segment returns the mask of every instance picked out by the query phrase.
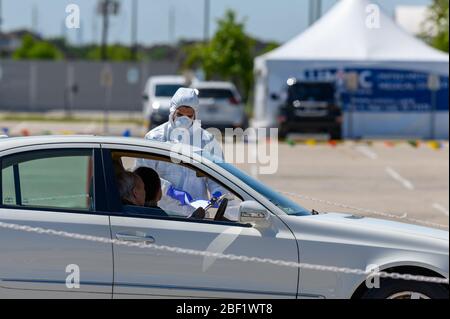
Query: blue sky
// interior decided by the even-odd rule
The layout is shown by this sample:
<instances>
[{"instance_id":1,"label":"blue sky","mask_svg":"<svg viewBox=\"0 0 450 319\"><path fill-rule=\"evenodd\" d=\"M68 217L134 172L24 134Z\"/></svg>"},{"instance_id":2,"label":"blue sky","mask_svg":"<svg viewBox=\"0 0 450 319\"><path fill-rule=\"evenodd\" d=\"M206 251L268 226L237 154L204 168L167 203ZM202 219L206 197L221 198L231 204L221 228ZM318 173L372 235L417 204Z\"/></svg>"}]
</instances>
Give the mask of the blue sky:
<instances>
[{"instance_id":1,"label":"blue sky","mask_svg":"<svg viewBox=\"0 0 450 319\"><path fill-rule=\"evenodd\" d=\"M285 42L304 30L307 26L308 20L308 0L211 0L211 27L213 33L216 19L222 16L225 10L229 8L236 10L241 18L247 18L247 31L252 35L265 40L274 40L280 42ZM71 3L78 4L81 10L82 29L66 31L69 38L73 43L98 41L101 29L100 20L95 14L97 0L0 0L3 4L3 30L10 30L32 26L33 7L35 7L36 24L39 32L45 36L58 36L62 34L66 5ZM138 41L145 44L158 43L164 43L169 41L169 26L168 19L170 8L175 8L176 21L175 26L175 38L200 39L203 35L203 6L204 0L139 0L139 24ZM113 19L110 34L110 42L130 43L131 0L120 0L122 4L121 14ZM376 0L388 13L393 14L396 5L428 5L432 0ZM323 0L324 11L328 10L337 0Z\"/></svg>"}]
</instances>

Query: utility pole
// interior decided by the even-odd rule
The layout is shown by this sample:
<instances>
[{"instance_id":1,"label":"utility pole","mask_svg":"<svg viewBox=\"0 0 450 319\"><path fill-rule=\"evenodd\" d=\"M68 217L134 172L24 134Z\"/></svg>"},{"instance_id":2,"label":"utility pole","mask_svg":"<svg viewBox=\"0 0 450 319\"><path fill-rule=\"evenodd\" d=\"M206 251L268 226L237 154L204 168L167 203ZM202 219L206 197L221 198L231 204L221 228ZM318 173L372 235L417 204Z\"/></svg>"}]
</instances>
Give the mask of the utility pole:
<instances>
[{"instance_id":1,"label":"utility pole","mask_svg":"<svg viewBox=\"0 0 450 319\"><path fill-rule=\"evenodd\" d=\"M31 18L32 26L32 31L37 34L39 34L38 30L39 20L39 15L38 8L35 3L34 5L33 3L32 10L32 14Z\"/></svg>"},{"instance_id":2,"label":"utility pole","mask_svg":"<svg viewBox=\"0 0 450 319\"><path fill-rule=\"evenodd\" d=\"M309 24L310 26L316 22L322 15L322 0L310 0L309 3Z\"/></svg>"},{"instance_id":3,"label":"utility pole","mask_svg":"<svg viewBox=\"0 0 450 319\"><path fill-rule=\"evenodd\" d=\"M107 45L108 41L109 21L109 15L117 15L119 11L119 4L117 0L100 0L98 7L98 12L102 17L102 29L101 52L101 58L103 61L107 60Z\"/></svg>"},{"instance_id":4,"label":"utility pole","mask_svg":"<svg viewBox=\"0 0 450 319\"><path fill-rule=\"evenodd\" d=\"M316 21L320 19L322 15L322 0L317 0L316 3L317 7L316 8Z\"/></svg>"},{"instance_id":5,"label":"utility pole","mask_svg":"<svg viewBox=\"0 0 450 319\"><path fill-rule=\"evenodd\" d=\"M110 0L104 0L101 4L101 6L103 6L101 14L102 14L102 25L103 25L102 29L101 56L101 60L106 62L107 58L107 41L109 25L109 10Z\"/></svg>"},{"instance_id":6,"label":"utility pole","mask_svg":"<svg viewBox=\"0 0 450 319\"><path fill-rule=\"evenodd\" d=\"M2 27L3 17L2 4L2 0L0 0L0 34L2 31Z\"/></svg>"},{"instance_id":7,"label":"utility pole","mask_svg":"<svg viewBox=\"0 0 450 319\"><path fill-rule=\"evenodd\" d=\"M131 41L132 49L131 54L132 52L132 60L135 61L137 60L138 42L137 38L138 26L138 0L132 0L132 4L131 33Z\"/></svg>"},{"instance_id":8,"label":"utility pole","mask_svg":"<svg viewBox=\"0 0 450 319\"><path fill-rule=\"evenodd\" d=\"M204 0L204 39L205 43L208 42L210 35L210 0Z\"/></svg>"},{"instance_id":9,"label":"utility pole","mask_svg":"<svg viewBox=\"0 0 450 319\"><path fill-rule=\"evenodd\" d=\"M176 24L175 8L172 4L169 9L169 16L168 20L169 26L169 43L175 45L175 22Z\"/></svg>"}]
</instances>

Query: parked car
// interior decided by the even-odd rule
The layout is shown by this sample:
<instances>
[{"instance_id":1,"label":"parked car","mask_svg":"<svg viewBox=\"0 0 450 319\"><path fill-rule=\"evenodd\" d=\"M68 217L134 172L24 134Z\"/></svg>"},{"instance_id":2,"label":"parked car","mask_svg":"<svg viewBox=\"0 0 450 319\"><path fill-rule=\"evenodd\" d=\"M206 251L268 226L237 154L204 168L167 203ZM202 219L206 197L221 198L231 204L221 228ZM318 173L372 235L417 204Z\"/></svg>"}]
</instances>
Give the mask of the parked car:
<instances>
[{"instance_id":1,"label":"parked car","mask_svg":"<svg viewBox=\"0 0 450 319\"><path fill-rule=\"evenodd\" d=\"M231 128L246 128L248 123L241 97L236 88L235 85L229 82L193 82L192 87L199 90L200 105L199 110L199 118L202 122L202 126L206 128L211 127L220 129Z\"/></svg>"},{"instance_id":2,"label":"parked car","mask_svg":"<svg viewBox=\"0 0 450 319\"><path fill-rule=\"evenodd\" d=\"M179 88L189 86L189 82L185 76L155 76L148 79L143 95L143 114L148 123L147 125L149 129L154 128L166 122L167 122L170 108L170 100Z\"/></svg>"},{"instance_id":3,"label":"parked car","mask_svg":"<svg viewBox=\"0 0 450 319\"><path fill-rule=\"evenodd\" d=\"M23 225L129 242L137 242L211 252L209 256L164 251L34 233L0 227L0 298L10 297L65 298L77 297L96 298L138 297L259 298L449 298L449 285L382 278L379 289L369 289L366 285L366 276L349 272L336 272L233 259L215 258L214 253L219 253L291 262L366 270L369 265L377 265L380 271L445 278L449 277L449 235L447 231L346 214L311 212L227 163L211 157L197 149L174 148L171 144L129 138L76 136L49 137L1 138L0 143L1 188L0 222ZM131 168L139 158L174 165L173 174L181 167L195 171L198 178L213 180L228 190L227 199L223 198L214 216L209 219L195 219L171 216L126 213L120 200L116 177L117 170ZM79 269L79 288L67 287L67 269ZM223 214L238 207L238 220L224 221ZM230 197L236 206L228 205Z\"/></svg>"},{"instance_id":4,"label":"parked car","mask_svg":"<svg viewBox=\"0 0 450 319\"><path fill-rule=\"evenodd\" d=\"M312 82L298 81L295 79L289 79L286 91L286 98L280 108L279 123L279 134L281 138L285 138L289 133L328 133L331 139L338 140L342 139L342 112L336 94L335 84L331 82Z\"/></svg>"}]
</instances>

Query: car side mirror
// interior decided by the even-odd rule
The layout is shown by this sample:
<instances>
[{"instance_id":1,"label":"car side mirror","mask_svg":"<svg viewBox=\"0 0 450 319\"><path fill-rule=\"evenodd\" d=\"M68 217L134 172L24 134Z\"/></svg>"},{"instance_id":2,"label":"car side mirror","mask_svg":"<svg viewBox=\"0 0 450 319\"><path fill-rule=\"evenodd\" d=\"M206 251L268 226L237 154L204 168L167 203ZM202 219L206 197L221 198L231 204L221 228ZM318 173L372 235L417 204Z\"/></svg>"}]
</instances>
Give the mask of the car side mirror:
<instances>
[{"instance_id":1,"label":"car side mirror","mask_svg":"<svg viewBox=\"0 0 450 319\"><path fill-rule=\"evenodd\" d=\"M149 99L149 98L148 94L144 94L143 93L142 98L144 101L148 101Z\"/></svg>"},{"instance_id":2,"label":"car side mirror","mask_svg":"<svg viewBox=\"0 0 450 319\"><path fill-rule=\"evenodd\" d=\"M262 206L262 205L255 201L245 201L241 203L239 212L240 218L240 223L245 224L252 224L256 228L270 228L270 214L267 209Z\"/></svg>"}]
</instances>

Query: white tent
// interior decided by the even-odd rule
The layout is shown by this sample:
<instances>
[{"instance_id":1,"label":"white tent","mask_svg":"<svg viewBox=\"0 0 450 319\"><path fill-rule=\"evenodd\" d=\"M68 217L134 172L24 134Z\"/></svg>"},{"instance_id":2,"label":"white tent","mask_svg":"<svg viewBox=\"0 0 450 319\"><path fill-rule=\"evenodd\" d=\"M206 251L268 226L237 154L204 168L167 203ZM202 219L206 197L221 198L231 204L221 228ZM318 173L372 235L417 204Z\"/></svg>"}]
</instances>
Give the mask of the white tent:
<instances>
[{"instance_id":1,"label":"white tent","mask_svg":"<svg viewBox=\"0 0 450 319\"><path fill-rule=\"evenodd\" d=\"M360 85L374 90L373 95L378 94L374 103L379 104L383 99L384 90L379 91L380 87L391 91L395 96L394 87L410 91L406 93L404 98L396 95L395 102L404 108L399 112L399 106L386 105L387 98L382 106L377 105L377 111L361 109L354 98L349 97L345 107L344 130L346 136L371 137L380 136L403 137L431 137L448 138L448 89L449 55L434 49L407 33L393 22L388 15L367 0L340 0L330 11L306 31L277 49L257 58L255 62L256 85L255 96L255 117L252 125L259 127L277 127L276 120L279 106L282 101L270 98L274 95L281 95L289 78L322 80L338 79L336 75L355 71L359 76ZM435 96L423 88L423 81L427 82L431 75L440 79L440 91L435 94L440 98L431 99L441 101L440 105L429 106L432 112L424 107L425 94ZM434 125L436 129L430 133L430 125ZM414 78L416 82L409 82Z\"/></svg>"}]
</instances>

